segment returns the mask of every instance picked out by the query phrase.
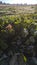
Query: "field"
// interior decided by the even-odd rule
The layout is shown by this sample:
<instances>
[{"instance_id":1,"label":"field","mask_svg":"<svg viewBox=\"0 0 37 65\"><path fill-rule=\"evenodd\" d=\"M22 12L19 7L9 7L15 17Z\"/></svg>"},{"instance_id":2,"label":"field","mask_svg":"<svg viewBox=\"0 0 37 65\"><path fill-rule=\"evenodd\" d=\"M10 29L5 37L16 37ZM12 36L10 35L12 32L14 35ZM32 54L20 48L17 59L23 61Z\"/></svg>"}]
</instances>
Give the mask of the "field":
<instances>
[{"instance_id":1,"label":"field","mask_svg":"<svg viewBox=\"0 0 37 65\"><path fill-rule=\"evenodd\" d=\"M19 65L37 65L37 5L21 5L23 4L20 5L16 4L18 5L12 4L14 5L2 5L1 3L0 8L0 65L4 65L4 64L8 65L8 63L11 65L18 65L19 62ZM5 57L4 55L5 53Z\"/></svg>"},{"instance_id":2,"label":"field","mask_svg":"<svg viewBox=\"0 0 37 65\"><path fill-rule=\"evenodd\" d=\"M23 13L24 14L34 13L37 12L36 9L37 11L37 5L0 5L0 14L3 15L3 14L6 15L4 14L8 15L21 14Z\"/></svg>"}]
</instances>

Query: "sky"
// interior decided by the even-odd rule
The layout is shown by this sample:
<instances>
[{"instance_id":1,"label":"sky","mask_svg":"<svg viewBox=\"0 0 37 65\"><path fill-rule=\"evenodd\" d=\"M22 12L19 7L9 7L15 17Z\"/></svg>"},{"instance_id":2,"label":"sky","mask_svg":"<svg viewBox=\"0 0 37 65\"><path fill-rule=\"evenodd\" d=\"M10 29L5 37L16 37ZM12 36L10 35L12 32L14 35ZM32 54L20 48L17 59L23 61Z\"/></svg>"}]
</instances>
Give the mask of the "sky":
<instances>
[{"instance_id":1,"label":"sky","mask_svg":"<svg viewBox=\"0 0 37 65\"><path fill-rule=\"evenodd\" d=\"M15 4L25 4L23 3L32 4L37 4L37 0L0 0L1 1L6 3Z\"/></svg>"}]
</instances>

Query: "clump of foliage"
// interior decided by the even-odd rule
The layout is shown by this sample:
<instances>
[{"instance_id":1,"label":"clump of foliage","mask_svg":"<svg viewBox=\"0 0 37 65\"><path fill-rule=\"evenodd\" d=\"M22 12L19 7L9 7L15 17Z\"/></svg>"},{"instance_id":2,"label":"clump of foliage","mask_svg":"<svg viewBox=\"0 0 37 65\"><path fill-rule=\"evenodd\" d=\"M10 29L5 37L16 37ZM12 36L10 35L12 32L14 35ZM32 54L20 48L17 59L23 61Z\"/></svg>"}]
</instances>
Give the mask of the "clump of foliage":
<instances>
[{"instance_id":1,"label":"clump of foliage","mask_svg":"<svg viewBox=\"0 0 37 65\"><path fill-rule=\"evenodd\" d=\"M36 45L37 46L37 22L36 22L36 15L20 15L20 16L16 15L15 16L10 16L9 18L8 16L3 16L2 18L0 18L0 50L2 50L4 52L6 50L6 53L8 49L7 48L9 48L10 50L12 50L13 53L17 53L17 52L23 53L25 55L24 58L26 62L26 59L25 56L28 58L28 57L32 57L33 56L37 57L37 50L36 49L37 49ZM35 20L34 20L35 17ZM7 49L7 50L6 50Z\"/></svg>"}]
</instances>

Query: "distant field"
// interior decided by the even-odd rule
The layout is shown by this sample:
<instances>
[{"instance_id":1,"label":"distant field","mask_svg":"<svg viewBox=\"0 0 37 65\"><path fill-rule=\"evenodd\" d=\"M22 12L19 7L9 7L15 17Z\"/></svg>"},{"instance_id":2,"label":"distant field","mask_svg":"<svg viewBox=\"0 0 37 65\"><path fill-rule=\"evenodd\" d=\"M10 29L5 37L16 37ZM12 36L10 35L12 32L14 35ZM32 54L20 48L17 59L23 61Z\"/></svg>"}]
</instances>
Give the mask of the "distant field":
<instances>
[{"instance_id":1,"label":"distant field","mask_svg":"<svg viewBox=\"0 0 37 65\"><path fill-rule=\"evenodd\" d=\"M37 5L0 5L0 15L10 15L23 14L28 14L32 13L33 14L37 12Z\"/></svg>"}]
</instances>

